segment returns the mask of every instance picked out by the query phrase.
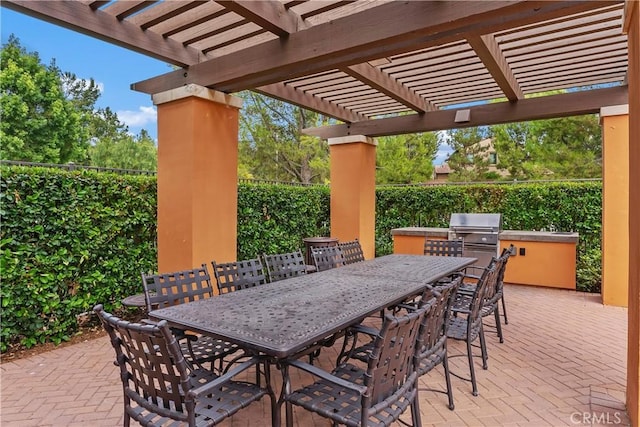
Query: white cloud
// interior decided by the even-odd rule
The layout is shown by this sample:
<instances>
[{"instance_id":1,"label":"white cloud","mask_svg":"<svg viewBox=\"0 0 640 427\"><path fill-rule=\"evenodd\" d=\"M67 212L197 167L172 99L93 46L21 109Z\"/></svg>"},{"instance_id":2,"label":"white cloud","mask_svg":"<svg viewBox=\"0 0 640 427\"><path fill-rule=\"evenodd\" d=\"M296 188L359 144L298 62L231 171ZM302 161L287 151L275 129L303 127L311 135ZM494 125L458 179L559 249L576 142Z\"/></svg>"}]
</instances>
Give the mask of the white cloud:
<instances>
[{"instance_id":1,"label":"white cloud","mask_svg":"<svg viewBox=\"0 0 640 427\"><path fill-rule=\"evenodd\" d=\"M438 165L439 165L446 161L446 160L450 154L454 151L453 148L445 143L441 144L436 154L433 164Z\"/></svg>"},{"instance_id":2,"label":"white cloud","mask_svg":"<svg viewBox=\"0 0 640 427\"><path fill-rule=\"evenodd\" d=\"M155 123L157 120L157 112L154 107L140 106L138 111L125 110L117 111L118 118L127 125L131 127L143 127L148 124Z\"/></svg>"}]
</instances>

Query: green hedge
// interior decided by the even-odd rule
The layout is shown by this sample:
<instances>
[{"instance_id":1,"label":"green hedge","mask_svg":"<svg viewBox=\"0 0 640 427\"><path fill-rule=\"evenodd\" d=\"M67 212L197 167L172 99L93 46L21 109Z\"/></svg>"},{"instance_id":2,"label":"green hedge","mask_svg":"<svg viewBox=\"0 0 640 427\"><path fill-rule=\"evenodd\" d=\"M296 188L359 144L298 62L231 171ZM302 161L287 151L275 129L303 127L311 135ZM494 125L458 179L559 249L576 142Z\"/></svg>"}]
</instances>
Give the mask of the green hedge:
<instances>
[{"instance_id":1,"label":"green hedge","mask_svg":"<svg viewBox=\"0 0 640 427\"><path fill-rule=\"evenodd\" d=\"M270 254L294 251L298 249L304 249L303 238L314 236L327 236L329 232L329 204L330 195L329 188L325 186L314 186L306 187L268 184L239 184L238 191L238 259L248 259L264 253Z\"/></svg>"},{"instance_id":2,"label":"green hedge","mask_svg":"<svg viewBox=\"0 0 640 427\"><path fill-rule=\"evenodd\" d=\"M2 299L2 351L6 350L8 344L19 343L27 347L48 341L59 342L68 338L77 328L76 316L91 309L97 302L108 302L140 291L139 272L156 269L156 177L128 176L90 172L72 172L41 168L3 167L0 188L0 200L2 208L1 251L2 286L0 292Z\"/></svg>"},{"instance_id":3,"label":"green hedge","mask_svg":"<svg viewBox=\"0 0 640 427\"><path fill-rule=\"evenodd\" d=\"M140 292L140 271L156 271L156 177L125 176L107 173L2 166L0 201L2 220L0 232L1 304L2 309L1 350L6 351L9 345L31 346L48 341L57 342L67 339L78 327L76 317L90 310L96 302L103 303L110 310L119 310L121 297ZM408 226L447 227L451 212L503 212L504 229L579 231L578 289L598 292L600 287L601 184L597 182L578 183L412 187L380 187L376 193L376 255L392 253L391 229ZM329 235L329 189L325 186L302 187L268 184L240 184L238 192L238 259L252 258L259 254L283 252L303 248L303 237Z\"/></svg>"}]
</instances>

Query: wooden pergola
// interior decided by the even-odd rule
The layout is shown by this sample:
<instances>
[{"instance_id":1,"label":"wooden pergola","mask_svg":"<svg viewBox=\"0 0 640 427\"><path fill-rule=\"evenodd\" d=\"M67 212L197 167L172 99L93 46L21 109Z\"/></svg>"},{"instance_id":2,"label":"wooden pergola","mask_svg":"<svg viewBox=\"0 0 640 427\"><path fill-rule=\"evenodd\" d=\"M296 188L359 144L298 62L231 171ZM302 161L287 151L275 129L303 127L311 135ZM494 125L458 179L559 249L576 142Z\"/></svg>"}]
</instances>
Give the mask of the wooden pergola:
<instances>
[{"instance_id":1,"label":"wooden pergola","mask_svg":"<svg viewBox=\"0 0 640 427\"><path fill-rule=\"evenodd\" d=\"M332 234L340 238L360 237L367 256L372 256L374 234L375 137L595 113L601 113L605 148L623 139L623 162L628 170L625 182L624 219L628 250L623 255L628 291L629 321L627 407L634 426L640 424L640 199L636 194L640 179L640 24L639 1L399 1L269 0L261 1L163 0L64 1L2 0L2 6L114 43L177 66L178 70L131 84L132 89L150 94L158 107L159 145L158 199L159 261L161 270L199 264L201 258L222 260L235 257L237 136L239 101L232 93L250 89L335 118L338 124L304 131L330 141ZM169 201L187 195L187 200L177 211ZM562 93L533 98L527 95L557 91Z\"/></svg>"}]
</instances>

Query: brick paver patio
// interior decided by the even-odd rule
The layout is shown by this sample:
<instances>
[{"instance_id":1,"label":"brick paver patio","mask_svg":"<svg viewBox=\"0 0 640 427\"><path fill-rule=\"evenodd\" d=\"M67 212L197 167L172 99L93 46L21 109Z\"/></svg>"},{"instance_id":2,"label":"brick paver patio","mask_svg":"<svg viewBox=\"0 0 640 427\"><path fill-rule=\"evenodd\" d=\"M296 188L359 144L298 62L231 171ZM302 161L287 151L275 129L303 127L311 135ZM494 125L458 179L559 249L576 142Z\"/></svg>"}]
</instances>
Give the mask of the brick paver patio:
<instances>
[{"instance_id":1,"label":"brick paver patio","mask_svg":"<svg viewBox=\"0 0 640 427\"><path fill-rule=\"evenodd\" d=\"M470 383L452 377L456 407L454 411L447 410L446 395L425 391L419 393L423 426L536 426L630 425L624 409L626 374L627 309L602 306L599 296L564 290L508 285L506 291L509 325L504 327L505 343L500 344L492 330L486 330L489 359L489 370L481 370L480 361L476 363L480 395L472 397ZM122 392L117 370L113 363L114 353L106 336L1 365L1 404L0 423L3 427L52 426L122 426ZM251 406L225 422L224 426L265 426L270 424L268 401L264 400ZM330 422L301 410L295 410L295 426L328 426ZM420 380L421 388L438 387L443 383L442 369L438 368ZM334 349L323 351L319 364L328 369L338 351ZM452 371L468 374L465 357L451 359ZM464 352L463 343L451 342L450 355Z\"/></svg>"}]
</instances>

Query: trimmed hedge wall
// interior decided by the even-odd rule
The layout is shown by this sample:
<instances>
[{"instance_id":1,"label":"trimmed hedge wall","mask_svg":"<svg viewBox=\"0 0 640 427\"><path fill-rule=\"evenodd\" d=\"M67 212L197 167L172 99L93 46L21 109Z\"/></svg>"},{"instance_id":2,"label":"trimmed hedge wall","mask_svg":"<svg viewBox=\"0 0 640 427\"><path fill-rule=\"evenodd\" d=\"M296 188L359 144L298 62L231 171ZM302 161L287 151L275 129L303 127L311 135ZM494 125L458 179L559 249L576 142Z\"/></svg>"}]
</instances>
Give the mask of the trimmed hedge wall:
<instances>
[{"instance_id":1,"label":"trimmed hedge wall","mask_svg":"<svg viewBox=\"0 0 640 427\"><path fill-rule=\"evenodd\" d=\"M1 306L1 351L13 345L30 347L38 343L64 341L78 328L77 317L90 310L97 303L103 303L108 310L117 311L124 296L140 292L140 271L156 271L156 177L10 166L3 166L0 187L2 226L0 230ZM447 227L451 212L502 212L505 229L576 231L580 233L577 280L579 289L598 293L600 287L601 182L413 187L379 187L376 193L376 255L392 253L391 229L409 226ZM302 187L268 184L240 184L238 192L238 259L252 258L263 253L275 253L303 249L303 237L329 235L329 189L325 186Z\"/></svg>"},{"instance_id":2,"label":"trimmed hedge wall","mask_svg":"<svg viewBox=\"0 0 640 427\"><path fill-rule=\"evenodd\" d=\"M156 269L156 177L129 176L88 172L71 172L52 169L13 167L3 168L0 184L0 198L2 219L0 267L2 271L2 286L0 290L2 302L1 348L4 352L9 344L19 344L28 347L48 341L59 342L68 338L77 328L76 316L91 309L98 302L116 301L123 296L140 292L140 272Z\"/></svg>"}]
</instances>

